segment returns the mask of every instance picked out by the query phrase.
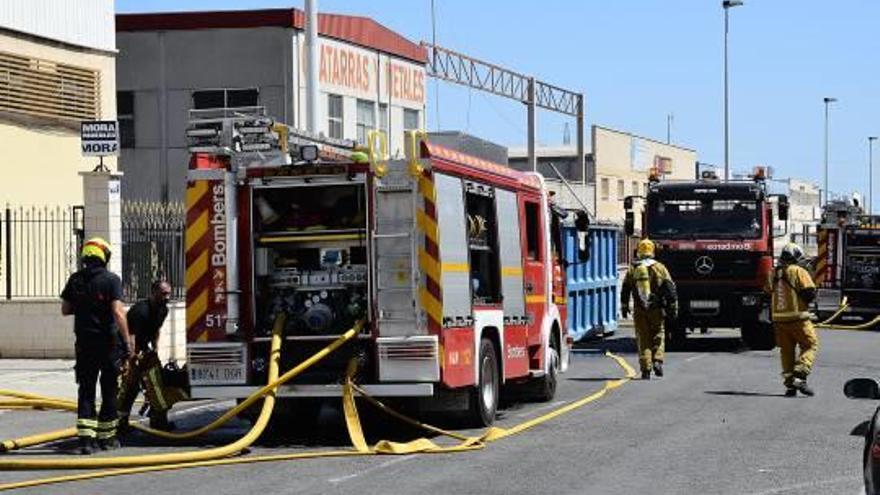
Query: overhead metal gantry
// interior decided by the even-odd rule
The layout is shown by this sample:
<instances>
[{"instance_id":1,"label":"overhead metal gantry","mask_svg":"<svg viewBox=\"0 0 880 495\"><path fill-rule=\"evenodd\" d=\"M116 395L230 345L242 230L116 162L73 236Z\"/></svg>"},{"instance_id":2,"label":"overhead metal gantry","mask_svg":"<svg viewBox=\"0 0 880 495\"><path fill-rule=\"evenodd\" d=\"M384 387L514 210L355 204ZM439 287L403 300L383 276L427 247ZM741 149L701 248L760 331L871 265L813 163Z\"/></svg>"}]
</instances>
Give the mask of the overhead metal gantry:
<instances>
[{"instance_id":1,"label":"overhead metal gantry","mask_svg":"<svg viewBox=\"0 0 880 495\"><path fill-rule=\"evenodd\" d=\"M533 170L537 170L536 146L536 109L541 108L575 117L577 124L577 162L581 169L583 183L587 179L584 155L584 95L540 81L534 77L523 74L426 42L421 42L428 54L427 72L428 76L484 91L499 96L515 100L525 104L528 112L528 162Z\"/></svg>"}]
</instances>

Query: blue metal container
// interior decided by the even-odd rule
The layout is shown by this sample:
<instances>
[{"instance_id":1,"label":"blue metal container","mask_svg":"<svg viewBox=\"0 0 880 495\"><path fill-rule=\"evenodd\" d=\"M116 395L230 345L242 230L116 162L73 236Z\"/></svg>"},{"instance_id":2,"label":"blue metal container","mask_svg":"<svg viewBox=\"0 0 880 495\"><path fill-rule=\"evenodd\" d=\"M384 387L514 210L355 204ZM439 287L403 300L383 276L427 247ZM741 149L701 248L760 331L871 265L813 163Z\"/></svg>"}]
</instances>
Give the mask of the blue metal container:
<instances>
[{"instance_id":1,"label":"blue metal container","mask_svg":"<svg viewBox=\"0 0 880 495\"><path fill-rule=\"evenodd\" d=\"M618 327L618 252L617 248L620 229L614 226L600 226L590 226L589 235L591 240L589 261L578 263L578 234L573 226L563 226L563 246L565 258L571 262L566 269L567 283L568 334L576 341L600 334L612 333Z\"/></svg>"}]
</instances>

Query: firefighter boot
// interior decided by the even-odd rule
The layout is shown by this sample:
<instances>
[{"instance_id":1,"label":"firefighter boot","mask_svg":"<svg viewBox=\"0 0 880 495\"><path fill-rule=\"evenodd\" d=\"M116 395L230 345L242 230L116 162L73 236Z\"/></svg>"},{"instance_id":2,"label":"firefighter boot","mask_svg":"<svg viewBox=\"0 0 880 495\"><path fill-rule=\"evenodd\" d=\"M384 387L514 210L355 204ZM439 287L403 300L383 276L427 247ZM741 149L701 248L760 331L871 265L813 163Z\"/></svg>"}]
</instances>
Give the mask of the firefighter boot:
<instances>
[{"instance_id":1,"label":"firefighter boot","mask_svg":"<svg viewBox=\"0 0 880 495\"><path fill-rule=\"evenodd\" d=\"M170 431L174 430L177 426L173 422L169 421L167 415L167 411L162 412L158 412L151 409L149 417L150 425L151 429L166 431Z\"/></svg>"},{"instance_id":2,"label":"firefighter boot","mask_svg":"<svg viewBox=\"0 0 880 495\"><path fill-rule=\"evenodd\" d=\"M97 443L98 443L98 447L102 450L106 451L118 449L122 446L116 436L104 439L99 439Z\"/></svg>"},{"instance_id":3,"label":"firefighter boot","mask_svg":"<svg viewBox=\"0 0 880 495\"><path fill-rule=\"evenodd\" d=\"M650 380L651 371L648 369L644 370L642 370L641 375L641 379L644 380Z\"/></svg>"},{"instance_id":4,"label":"firefighter boot","mask_svg":"<svg viewBox=\"0 0 880 495\"><path fill-rule=\"evenodd\" d=\"M658 377L664 377L663 362L661 361L655 361L653 364L653 370L654 374Z\"/></svg>"},{"instance_id":5,"label":"firefighter boot","mask_svg":"<svg viewBox=\"0 0 880 495\"><path fill-rule=\"evenodd\" d=\"M78 452L82 455L91 455L97 450L97 446L94 439L90 437L80 436L79 441Z\"/></svg>"},{"instance_id":6,"label":"firefighter boot","mask_svg":"<svg viewBox=\"0 0 880 495\"><path fill-rule=\"evenodd\" d=\"M807 384L806 374L796 372L792 387L804 395L812 397L816 394Z\"/></svg>"},{"instance_id":7,"label":"firefighter boot","mask_svg":"<svg viewBox=\"0 0 880 495\"><path fill-rule=\"evenodd\" d=\"M796 389L792 387L787 387L786 386L785 397L795 397L797 393L797 389Z\"/></svg>"}]
</instances>

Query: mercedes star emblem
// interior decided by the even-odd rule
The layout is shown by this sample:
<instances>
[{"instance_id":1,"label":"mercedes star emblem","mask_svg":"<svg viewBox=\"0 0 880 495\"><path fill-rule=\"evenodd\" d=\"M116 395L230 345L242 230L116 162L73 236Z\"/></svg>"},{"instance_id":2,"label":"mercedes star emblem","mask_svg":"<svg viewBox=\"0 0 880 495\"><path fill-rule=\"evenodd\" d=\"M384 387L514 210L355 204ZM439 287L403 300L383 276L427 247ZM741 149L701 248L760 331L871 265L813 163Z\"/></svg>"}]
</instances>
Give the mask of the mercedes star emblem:
<instances>
[{"instance_id":1,"label":"mercedes star emblem","mask_svg":"<svg viewBox=\"0 0 880 495\"><path fill-rule=\"evenodd\" d=\"M713 271L714 267L714 261L708 256L701 256L696 260L695 265L695 271L701 275L708 275Z\"/></svg>"}]
</instances>

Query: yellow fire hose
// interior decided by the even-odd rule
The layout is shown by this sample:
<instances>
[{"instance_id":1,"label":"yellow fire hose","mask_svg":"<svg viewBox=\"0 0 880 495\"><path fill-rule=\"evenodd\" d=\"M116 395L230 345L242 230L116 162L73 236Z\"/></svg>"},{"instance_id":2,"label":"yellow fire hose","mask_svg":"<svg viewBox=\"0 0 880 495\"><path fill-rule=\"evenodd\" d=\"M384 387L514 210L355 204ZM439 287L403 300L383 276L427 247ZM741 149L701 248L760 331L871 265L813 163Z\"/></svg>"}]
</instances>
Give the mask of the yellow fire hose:
<instances>
[{"instance_id":1,"label":"yellow fire hose","mask_svg":"<svg viewBox=\"0 0 880 495\"><path fill-rule=\"evenodd\" d=\"M634 369L623 359L610 353L605 353L624 369L626 377L607 381L601 390L541 416L507 429L491 428L478 437L467 437L419 422L389 408L379 401L365 394L352 380L353 367L348 368L343 400L347 426L354 443L355 437L361 430L353 398L354 391L358 391L363 398L383 411L411 424L440 435L445 435L463 441L457 446L441 447L424 438L403 444L384 441L378 442L374 447L363 450L366 442L357 441L361 446L353 450L319 451L273 455L253 456L207 460L99 471L18 482L0 485L0 491L68 482L161 471L166 471L205 467L323 458L387 454L434 453L465 452L483 448L486 444L524 431L595 401L636 377ZM353 425L352 421L358 421L358 425Z\"/></svg>"},{"instance_id":2,"label":"yellow fire hose","mask_svg":"<svg viewBox=\"0 0 880 495\"><path fill-rule=\"evenodd\" d=\"M216 429L235 417L278 386L288 381L336 349L359 332L364 322L358 322L355 326L326 348L320 351L316 355L292 369L276 380L271 380L270 383L255 392L244 401L207 425L188 432L169 432L153 429L138 423L132 423L131 427L165 439L176 440L190 439L207 433ZM61 430L5 441L0 444L0 452L7 451L76 436L76 428L69 428ZM44 397L38 395L14 391L0 390L0 395L19 397L35 401L34 404L38 404L42 401L50 401L59 405L61 409L76 410L76 404L70 401L66 401ZM279 328L283 328L283 320ZM276 321L276 328L280 323Z\"/></svg>"},{"instance_id":3,"label":"yellow fire hose","mask_svg":"<svg viewBox=\"0 0 880 495\"><path fill-rule=\"evenodd\" d=\"M225 446L198 451L152 455L114 457L91 459L79 459L63 458L59 459L9 460L0 458L0 470L67 469L83 469L117 467L129 467L181 463L210 460L229 456L237 453L246 448L258 438L268 423L275 401L274 393L278 386L298 375L325 357L354 336L362 325L358 324L329 345L279 378L278 371L280 358L281 336L285 317L281 316L275 322L270 353L269 384L258 390L235 409L243 410L265 395L266 397L260 415L249 432L239 440Z\"/></svg>"},{"instance_id":4,"label":"yellow fire hose","mask_svg":"<svg viewBox=\"0 0 880 495\"><path fill-rule=\"evenodd\" d=\"M838 310L831 316L824 321L815 323L815 327L828 330L863 330L868 329L879 323L880 323L880 315L871 320L871 321L855 325L847 325L833 324L832 322L844 313L850 306L846 297L844 297Z\"/></svg>"}]
</instances>

